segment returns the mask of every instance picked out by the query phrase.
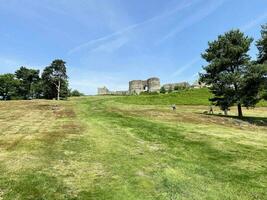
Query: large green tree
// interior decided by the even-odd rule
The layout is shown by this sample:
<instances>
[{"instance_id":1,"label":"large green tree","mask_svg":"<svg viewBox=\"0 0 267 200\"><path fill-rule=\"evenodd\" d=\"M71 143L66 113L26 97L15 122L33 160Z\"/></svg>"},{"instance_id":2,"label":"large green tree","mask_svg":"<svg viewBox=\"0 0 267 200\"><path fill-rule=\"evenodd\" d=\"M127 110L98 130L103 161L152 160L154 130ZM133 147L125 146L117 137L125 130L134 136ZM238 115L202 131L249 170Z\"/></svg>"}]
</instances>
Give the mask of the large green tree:
<instances>
[{"instance_id":1,"label":"large green tree","mask_svg":"<svg viewBox=\"0 0 267 200\"><path fill-rule=\"evenodd\" d=\"M259 51L257 62L257 63L263 65L261 66L265 73L264 78L261 89L262 96L266 101L267 99L267 24L266 24L262 26L261 34L261 38L256 42L256 45Z\"/></svg>"},{"instance_id":2,"label":"large green tree","mask_svg":"<svg viewBox=\"0 0 267 200\"><path fill-rule=\"evenodd\" d=\"M66 67L66 63L62 60L58 59L52 62L51 65L45 68L42 74L42 81L44 89L44 94L46 98L55 98L59 101L61 95L61 97L67 97L68 95L68 83L67 79L68 79Z\"/></svg>"},{"instance_id":3,"label":"large green tree","mask_svg":"<svg viewBox=\"0 0 267 200\"><path fill-rule=\"evenodd\" d=\"M210 86L210 89L215 97L210 99L215 105L220 106L222 110L229 109L230 106L237 105L239 118L243 116L242 111L242 106L248 107L253 107L260 100L259 93L259 86L263 76L261 68L257 65L250 64L250 59L248 52L253 39L245 35L238 30L232 30L222 35L221 35L214 41L208 43L209 47L201 56L208 62L207 66L203 67L205 72L200 75L200 81L205 83Z\"/></svg>"},{"instance_id":4,"label":"large green tree","mask_svg":"<svg viewBox=\"0 0 267 200\"><path fill-rule=\"evenodd\" d=\"M19 81L16 79L14 74L4 74L0 75L0 96L5 100L12 98L10 97L16 94L16 90L19 84Z\"/></svg>"},{"instance_id":5,"label":"large green tree","mask_svg":"<svg viewBox=\"0 0 267 200\"><path fill-rule=\"evenodd\" d=\"M40 82L39 72L40 74L39 70L31 69L29 69L25 67L22 67L16 71L15 74L17 79L20 80L20 85L18 89L19 95L23 96L25 98L23 99L33 98L35 95L36 97L35 92L33 89L37 87L34 87L34 84L38 84L39 80Z\"/></svg>"},{"instance_id":6,"label":"large green tree","mask_svg":"<svg viewBox=\"0 0 267 200\"><path fill-rule=\"evenodd\" d=\"M258 63L261 64L266 63L267 61L267 23L266 25L262 25L261 36L261 37L256 43L256 45L259 51L258 58Z\"/></svg>"}]
</instances>

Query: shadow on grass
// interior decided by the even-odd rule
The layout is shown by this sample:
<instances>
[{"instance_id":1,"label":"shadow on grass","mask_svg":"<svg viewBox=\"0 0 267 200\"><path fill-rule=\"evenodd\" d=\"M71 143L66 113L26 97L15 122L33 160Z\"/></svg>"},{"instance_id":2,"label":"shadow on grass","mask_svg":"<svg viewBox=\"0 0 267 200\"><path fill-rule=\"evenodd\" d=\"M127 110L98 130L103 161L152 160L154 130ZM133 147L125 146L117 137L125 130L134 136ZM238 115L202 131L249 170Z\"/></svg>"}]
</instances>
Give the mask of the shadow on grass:
<instances>
[{"instance_id":1,"label":"shadow on grass","mask_svg":"<svg viewBox=\"0 0 267 200\"><path fill-rule=\"evenodd\" d=\"M241 117L241 118L237 116L229 115L228 116L216 114L204 114L204 115L220 117L224 118L228 118L228 119L230 118L235 120L235 122L240 124L240 125L245 122L255 125L260 126L267 126L267 117L259 117L245 116Z\"/></svg>"}]
</instances>

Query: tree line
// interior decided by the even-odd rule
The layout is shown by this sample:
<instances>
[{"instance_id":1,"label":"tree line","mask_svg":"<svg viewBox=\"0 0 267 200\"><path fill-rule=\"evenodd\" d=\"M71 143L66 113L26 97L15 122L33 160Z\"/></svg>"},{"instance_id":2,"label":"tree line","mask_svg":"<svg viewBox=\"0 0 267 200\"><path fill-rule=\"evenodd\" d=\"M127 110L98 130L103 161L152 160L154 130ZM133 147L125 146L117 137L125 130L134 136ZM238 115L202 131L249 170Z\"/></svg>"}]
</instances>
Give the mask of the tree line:
<instances>
[{"instance_id":1,"label":"tree line","mask_svg":"<svg viewBox=\"0 0 267 200\"><path fill-rule=\"evenodd\" d=\"M257 60L252 60L248 53L254 38L245 35L244 33L239 30L231 30L222 35L219 35L217 39L208 43L208 47L202 55L202 58L206 60L208 64L203 67L204 72L200 74L200 82L207 84L214 95L210 100L213 104L220 107L226 114L230 107L236 105L237 107L239 117L243 117L242 107L250 108L254 106L263 99L267 100L267 24L262 26L261 34L261 38L255 43L258 50Z\"/></svg>"},{"instance_id":2,"label":"tree line","mask_svg":"<svg viewBox=\"0 0 267 200\"><path fill-rule=\"evenodd\" d=\"M59 100L61 99L65 99L69 96L79 96L84 95L77 90L71 91L68 85L68 79L66 66L66 62L60 59L56 59L40 73L40 70L34 69L30 69L26 67L20 67L14 74L10 73L0 75L0 97L2 100L21 99L27 100L30 99L55 99Z\"/></svg>"}]
</instances>

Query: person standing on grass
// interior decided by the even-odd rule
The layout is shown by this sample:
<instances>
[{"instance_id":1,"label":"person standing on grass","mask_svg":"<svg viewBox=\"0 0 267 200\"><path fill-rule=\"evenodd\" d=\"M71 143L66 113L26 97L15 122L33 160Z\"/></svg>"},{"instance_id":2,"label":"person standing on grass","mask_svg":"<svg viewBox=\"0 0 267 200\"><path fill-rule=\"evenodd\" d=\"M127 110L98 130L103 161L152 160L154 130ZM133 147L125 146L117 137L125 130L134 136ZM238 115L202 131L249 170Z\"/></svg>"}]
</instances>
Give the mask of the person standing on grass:
<instances>
[{"instance_id":1,"label":"person standing on grass","mask_svg":"<svg viewBox=\"0 0 267 200\"><path fill-rule=\"evenodd\" d=\"M209 114L214 114L213 109L213 107L211 105L209 108Z\"/></svg>"}]
</instances>

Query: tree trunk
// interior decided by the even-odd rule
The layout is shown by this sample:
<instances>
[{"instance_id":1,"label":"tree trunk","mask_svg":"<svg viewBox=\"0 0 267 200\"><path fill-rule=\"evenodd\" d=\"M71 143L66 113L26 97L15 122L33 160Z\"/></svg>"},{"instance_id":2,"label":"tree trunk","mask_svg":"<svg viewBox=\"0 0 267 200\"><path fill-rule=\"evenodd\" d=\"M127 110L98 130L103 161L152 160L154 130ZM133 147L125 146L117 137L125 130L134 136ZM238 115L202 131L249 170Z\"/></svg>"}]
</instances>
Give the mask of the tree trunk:
<instances>
[{"instance_id":1,"label":"tree trunk","mask_svg":"<svg viewBox=\"0 0 267 200\"><path fill-rule=\"evenodd\" d=\"M7 100L8 92L7 92L3 94L3 97L6 102Z\"/></svg>"},{"instance_id":2,"label":"tree trunk","mask_svg":"<svg viewBox=\"0 0 267 200\"><path fill-rule=\"evenodd\" d=\"M237 107L238 105L238 117L243 117L242 108L240 103L238 103Z\"/></svg>"},{"instance_id":3,"label":"tree trunk","mask_svg":"<svg viewBox=\"0 0 267 200\"><path fill-rule=\"evenodd\" d=\"M227 116L228 114L228 110L226 108L224 111L224 115Z\"/></svg>"},{"instance_id":4,"label":"tree trunk","mask_svg":"<svg viewBox=\"0 0 267 200\"><path fill-rule=\"evenodd\" d=\"M32 87L32 83L30 83L29 86L29 97L27 98L31 97L33 99Z\"/></svg>"},{"instance_id":5,"label":"tree trunk","mask_svg":"<svg viewBox=\"0 0 267 200\"><path fill-rule=\"evenodd\" d=\"M60 100L60 91L61 83L59 79L57 90L57 100Z\"/></svg>"}]
</instances>

